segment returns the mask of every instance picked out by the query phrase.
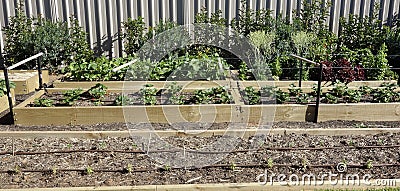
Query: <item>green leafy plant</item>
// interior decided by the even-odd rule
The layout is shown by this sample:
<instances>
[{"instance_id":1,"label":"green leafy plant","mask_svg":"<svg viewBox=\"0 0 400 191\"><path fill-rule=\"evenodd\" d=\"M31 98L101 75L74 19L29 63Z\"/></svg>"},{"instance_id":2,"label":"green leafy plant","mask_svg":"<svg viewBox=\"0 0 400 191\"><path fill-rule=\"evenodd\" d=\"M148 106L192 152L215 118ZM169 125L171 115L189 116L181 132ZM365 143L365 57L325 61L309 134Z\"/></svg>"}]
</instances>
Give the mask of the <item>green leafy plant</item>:
<instances>
[{"instance_id":1,"label":"green leafy plant","mask_svg":"<svg viewBox=\"0 0 400 191\"><path fill-rule=\"evenodd\" d=\"M71 80L80 81L101 81L120 80L124 80L126 69L115 72L112 71L113 69L126 63L133 60L133 57L121 58L115 58L111 60L103 56L91 61L84 60L79 62L72 62L68 67L64 68L63 72L67 74L67 79Z\"/></svg>"},{"instance_id":2,"label":"green leafy plant","mask_svg":"<svg viewBox=\"0 0 400 191\"><path fill-rule=\"evenodd\" d=\"M154 105L158 102L157 101L156 95L158 91L157 89L152 86L155 86L151 84L147 84L142 88L140 89L139 94L140 98L138 99L145 105Z\"/></svg>"},{"instance_id":3,"label":"green leafy plant","mask_svg":"<svg viewBox=\"0 0 400 191\"><path fill-rule=\"evenodd\" d=\"M300 24L303 30L305 30L309 32L313 32L317 34L322 37L328 33L328 27L326 24L326 20L328 17L329 13L329 9L332 5L330 3L322 0L315 0L313 1L303 0L301 1L302 7L298 12L299 16L295 18L295 22L301 23Z\"/></svg>"},{"instance_id":4,"label":"green leafy plant","mask_svg":"<svg viewBox=\"0 0 400 191\"><path fill-rule=\"evenodd\" d=\"M267 163L267 167L269 168L273 168L274 164L274 162L272 158L268 158Z\"/></svg>"},{"instance_id":5,"label":"green leafy plant","mask_svg":"<svg viewBox=\"0 0 400 191\"><path fill-rule=\"evenodd\" d=\"M321 102L331 104L336 104L338 101L338 97L336 97L336 96L329 93L327 93L322 97Z\"/></svg>"},{"instance_id":6,"label":"green leafy plant","mask_svg":"<svg viewBox=\"0 0 400 191\"><path fill-rule=\"evenodd\" d=\"M219 87L213 87L209 89L205 90L196 90L192 98L192 101L197 104L229 104L232 100L232 96L231 96L226 88L226 87L221 86Z\"/></svg>"},{"instance_id":7,"label":"green leafy plant","mask_svg":"<svg viewBox=\"0 0 400 191\"><path fill-rule=\"evenodd\" d=\"M344 97L344 101L346 102L353 103L359 103L362 97L362 92L356 90L352 90L348 89L345 93Z\"/></svg>"},{"instance_id":8,"label":"green leafy plant","mask_svg":"<svg viewBox=\"0 0 400 191\"><path fill-rule=\"evenodd\" d=\"M253 45L257 48L258 53L262 55L264 57L265 61L266 62L256 62L254 66L254 69L265 67L268 67L271 71L272 75L277 77L278 79L282 72L281 66L277 58L277 55L275 45L276 36L275 32L255 31L249 34L250 41L251 41Z\"/></svg>"},{"instance_id":9,"label":"green leafy plant","mask_svg":"<svg viewBox=\"0 0 400 191\"><path fill-rule=\"evenodd\" d=\"M34 100L34 102L33 106L36 107L53 107L54 105L54 101L50 99L44 98L38 98Z\"/></svg>"},{"instance_id":10,"label":"green leafy plant","mask_svg":"<svg viewBox=\"0 0 400 191\"><path fill-rule=\"evenodd\" d=\"M250 86L251 87L246 87L244 91L244 97L243 97L246 103L250 105L253 105L260 104L260 91L255 90L254 88Z\"/></svg>"},{"instance_id":11,"label":"green leafy plant","mask_svg":"<svg viewBox=\"0 0 400 191\"><path fill-rule=\"evenodd\" d=\"M373 92L373 88L372 88L368 86L360 86L359 88L359 92L363 95L368 96Z\"/></svg>"},{"instance_id":12,"label":"green leafy plant","mask_svg":"<svg viewBox=\"0 0 400 191\"><path fill-rule=\"evenodd\" d=\"M92 98L99 99L103 98L106 95L108 87L105 86L105 85L98 83L96 85L92 87L87 91L89 97L90 96Z\"/></svg>"},{"instance_id":13,"label":"green leafy plant","mask_svg":"<svg viewBox=\"0 0 400 191\"><path fill-rule=\"evenodd\" d=\"M331 91L334 96L335 94L335 96L340 98L344 96L345 96L346 92L348 91L348 89L347 85L339 81L336 81L333 85L333 87Z\"/></svg>"},{"instance_id":14,"label":"green leafy plant","mask_svg":"<svg viewBox=\"0 0 400 191\"><path fill-rule=\"evenodd\" d=\"M172 169L170 165L166 164L165 166L164 164L164 170L167 171L171 171L171 169Z\"/></svg>"},{"instance_id":15,"label":"green leafy plant","mask_svg":"<svg viewBox=\"0 0 400 191\"><path fill-rule=\"evenodd\" d=\"M305 93L302 93L296 96L296 103L302 104L306 104L311 102L312 100L312 96Z\"/></svg>"},{"instance_id":16,"label":"green leafy plant","mask_svg":"<svg viewBox=\"0 0 400 191\"><path fill-rule=\"evenodd\" d=\"M245 62L241 62L239 66L238 77L241 80L248 80L249 78L249 70L246 63Z\"/></svg>"},{"instance_id":17,"label":"green leafy plant","mask_svg":"<svg viewBox=\"0 0 400 191\"><path fill-rule=\"evenodd\" d=\"M90 61L94 59L94 53L89 44L87 40L87 35L86 33L80 25L78 19L72 16L71 18L70 16L70 21L71 25L69 29L69 37L70 42L68 43L67 47L69 51L69 56L66 61L68 63L76 62L77 63L88 61Z\"/></svg>"},{"instance_id":18,"label":"green leafy plant","mask_svg":"<svg viewBox=\"0 0 400 191\"><path fill-rule=\"evenodd\" d=\"M366 168L369 169L373 168L373 161L372 160L368 160L365 165Z\"/></svg>"},{"instance_id":19,"label":"green leafy plant","mask_svg":"<svg viewBox=\"0 0 400 191\"><path fill-rule=\"evenodd\" d=\"M183 86L177 84L177 82L173 82L167 86L166 95L168 99L168 103L173 104L180 105L184 104L184 96L180 94L183 88Z\"/></svg>"},{"instance_id":20,"label":"green leafy plant","mask_svg":"<svg viewBox=\"0 0 400 191\"><path fill-rule=\"evenodd\" d=\"M393 102L397 100L399 95L395 90L398 86L395 84L385 83L381 85L381 88L374 89L372 92L373 100L375 102L382 103L386 103Z\"/></svg>"},{"instance_id":21,"label":"green leafy plant","mask_svg":"<svg viewBox=\"0 0 400 191\"><path fill-rule=\"evenodd\" d=\"M132 164L128 164L126 168L126 169L128 173L132 173L133 171L133 165Z\"/></svg>"},{"instance_id":22,"label":"green leafy plant","mask_svg":"<svg viewBox=\"0 0 400 191\"><path fill-rule=\"evenodd\" d=\"M290 84L288 89L289 91L289 95L292 96L298 96L302 95L303 92L301 88L297 87L293 84Z\"/></svg>"},{"instance_id":23,"label":"green leafy plant","mask_svg":"<svg viewBox=\"0 0 400 191\"><path fill-rule=\"evenodd\" d=\"M118 95L114 101L114 105L119 106L133 105L132 104L133 99L132 101L132 99L125 95L119 95L119 97Z\"/></svg>"},{"instance_id":24,"label":"green leafy plant","mask_svg":"<svg viewBox=\"0 0 400 191\"><path fill-rule=\"evenodd\" d=\"M311 95L313 96L317 96L318 94L318 86L319 85L315 84L312 86L312 90ZM322 89L321 87L319 94L320 93L321 96L322 94Z\"/></svg>"},{"instance_id":25,"label":"green leafy plant","mask_svg":"<svg viewBox=\"0 0 400 191\"><path fill-rule=\"evenodd\" d=\"M86 167L85 171L87 175L90 175L94 173L94 170L89 166L87 167Z\"/></svg>"},{"instance_id":26,"label":"green leafy plant","mask_svg":"<svg viewBox=\"0 0 400 191\"><path fill-rule=\"evenodd\" d=\"M4 79L0 79L0 97L1 97L7 94L6 81ZM10 89L14 89L16 86L14 82L10 82L9 85L10 83Z\"/></svg>"},{"instance_id":27,"label":"green leafy plant","mask_svg":"<svg viewBox=\"0 0 400 191\"><path fill-rule=\"evenodd\" d=\"M232 162L231 163L229 167L232 171L235 171L237 167L236 163Z\"/></svg>"},{"instance_id":28,"label":"green leafy plant","mask_svg":"<svg viewBox=\"0 0 400 191\"><path fill-rule=\"evenodd\" d=\"M285 102L289 101L290 98L289 93L285 92L283 92L283 91L279 89L275 91L276 101L276 103L281 104L285 103Z\"/></svg>"},{"instance_id":29,"label":"green leafy plant","mask_svg":"<svg viewBox=\"0 0 400 191\"><path fill-rule=\"evenodd\" d=\"M355 124L355 128L367 128L368 126L363 123L358 123L360 124Z\"/></svg>"},{"instance_id":30,"label":"green leafy plant","mask_svg":"<svg viewBox=\"0 0 400 191\"><path fill-rule=\"evenodd\" d=\"M226 61L222 58L218 57L218 55L210 56L204 54L200 56L193 56L187 55L183 57L179 57L177 61L179 62L177 69L171 74L169 76L170 79L183 80L220 80L224 79L226 74L229 69L229 66Z\"/></svg>"},{"instance_id":31,"label":"green leafy plant","mask_svg":"<svg viewBox=\"0 0 400 191\"><path fill-rule=\"evenodd\" d=\"M107 90L108 88L104 85L99 83L89 89L87 92L84 93L88 95L84 95L88 97L96 104L94 105L100 105L102 104L101 99L107 94Z\"/></svg>"},{"instance_id":32,"label":"green leafy plant","mask_svg":"<svg viewBox=\"0 0 400 191\"><path fill-rule=\"evenodd\" d=\"M70 106L75 104L75 100L76 101L81 98L81 93L82 95L83 91L80 87L79 89L69 90L64 93L64 97L62 101L64 104L69 105L70 105Z\"/></svg>"}]
</instances>

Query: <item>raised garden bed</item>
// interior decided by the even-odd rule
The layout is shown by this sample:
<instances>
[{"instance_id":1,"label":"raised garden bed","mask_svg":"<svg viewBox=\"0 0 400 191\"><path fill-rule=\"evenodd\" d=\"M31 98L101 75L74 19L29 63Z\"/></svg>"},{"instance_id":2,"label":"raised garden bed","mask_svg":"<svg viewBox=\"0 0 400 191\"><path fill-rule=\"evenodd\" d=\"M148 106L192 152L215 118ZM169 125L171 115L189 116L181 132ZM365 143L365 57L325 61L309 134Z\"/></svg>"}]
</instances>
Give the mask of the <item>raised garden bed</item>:
<instances>
[{"instance_id":1,"label":"raised garden bed","mask_svg":"<svg viewBox=\"0 0 400 191\"><path fill-rule=\"evenodd\" d=\"M136 82L131 83L132 90L109 89L107 96L102 95L98 98L90 97L75 100L69 96L70 101L65 101L61 92L68 89L48 89L37 93L15 108L15 123L25 125L42 125L89 124L123 122L141 123L139 122L162 123L200 122L211 123L239 123L248 126L267 123L273 121L313 121L315 113L315 105L309 98L299 99L306 94L301 93L301 89L293 87L289 89L290 93L280 93L289 95L294 94L291 99L285 99L285 104L276 104L267 102L263 105L248 105L251 98L246 90L240 98L239 88L232 87L225 90L230 93L226 94L213 92L209 94L203 92L194 96L192 92L201 91L208 87L218 87L219 83L211 82L194 82L183 89L173 90L182 93L176 94L176 98L182 96L178 102L169 101L169 98L160 96L160 91L165 91L153 87L139 88ZM367 103L376 100L370 89L364 91L369 91L371 95L365 95L358 100L344 96L346 91L351 91L338 84L332 91L337 93L342 91L344 97L340 97L335 101L342 104L320 104L318 121L342 120L395 121L400 120L400 103ZM385 87L377 88L375 92L388 91L393 98L389 98L389 102L398 99L395 86L387 85ZM118 99L119 95L128 93L133 96ZM149 93L153 95L140 98L138 91L145 95ZM34 107L38 98L45 102ZM81 90L80 94L86 94L91 90ZM386 100L387 96L379 94L381 100ZM364 103L345 103L354 100ZM157 85L165 87L165 81ZM257 90L253 89L251 93L255 95ZM277 93L277 101L281 100ZM51 104L45 105L49 99ZM218 96L214 98L207 99L211 96ZM264 97L258 99L266 101ZM326 98L322 97L323 103ZM198 99L193 102L193 98ZM181 113L177 117L176 113ZM221 81L226 83L230 81ZM178 82L182 84L187 82Z\"/></svg>"},{"instance_id":2,"label":"raised garden bed","mask_svg":"<svg viewBox=\"0 0 400 191\"><path fill-rule=\"evenodd\" d=\"M16 86L14 91L16 92L14 93L18 95L23 94L27 94L33 92L38 88L39 88L39 81L38 72L34 70L10 70L9 73L9 77L10 81L14 82ZM48 83L49 81L49 75L47 70L43 70L42 73L43 83ZM0 78L4 79L4 75L2 71L0 73Z\"/></svg>"},{"instance_id":3,"label":"raised garden bed","mask_svg":"<svg viewBox=\"0 0 400 191\"><path fill-rule=\"evenodd\" d=\"M4 95L0 97L0 113L8 109L9 108L8 99L7 95ZM11 89L11 93L13 101L14 105L15 103L15 96L14 91L15 90Z\"/></svg>"},{"instance_id":4,"label":"raised garden bed","mask_svg":"<svg viewBox=\"0 0 400 191\"><path fill-rule=\"evenodd\" d=\"M294 135L290 134L268 136L260 142L260 149L252 150L254 139L239 139L238 148L230 151L227 157L217 163L199 168L192 167L185 169L156 163L137 146L133 138L110 137L106 138L73 138L49 137L33 138L36 136L21 138L1 137L0 157L2 166L0 170L0 188L25 188L34 186L41 188L89 186L93 187L106 186L117 186L178 184L217 184L238 183L244 190L258 188L284 190L301 187L288 187L279 185L274 187L257 185L257 176L265 172L290 175L295 174L301 177L304 174L338 173L336 166L346 160L347 167L346 174L372 175L371 181L375 179L397 179L399 162L393 159L398 159L399 133L361 136L356 135L334 136ZM180 145L184 142L188 152L195 152L203 146L218 140L221 136L194 137L166 136L161 139L172 145ZM160 138L153 138L159 147L151 152L172 152L161 142L157 142ZM181 185L185 189L199 188L203 185ZM342 188L366 188L364 184L361 187L352 185ZM306 189L313 189L317 187L310 186ZM340 188L335 186L330 185L329 188ZM176 185L170 187L173 188L181 188ZM218 189L222 186L215 185Z\"/></svg>"}]
</instances>

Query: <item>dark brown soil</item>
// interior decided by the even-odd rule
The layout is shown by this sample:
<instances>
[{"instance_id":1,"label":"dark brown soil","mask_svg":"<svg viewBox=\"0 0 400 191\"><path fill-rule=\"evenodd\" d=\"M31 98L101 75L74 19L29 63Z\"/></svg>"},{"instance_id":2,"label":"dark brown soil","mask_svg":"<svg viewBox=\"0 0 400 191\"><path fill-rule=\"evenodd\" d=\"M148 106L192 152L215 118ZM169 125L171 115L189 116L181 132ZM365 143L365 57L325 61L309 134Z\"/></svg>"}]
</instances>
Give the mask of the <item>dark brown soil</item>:
<instances>
[{"instance_id":1,"label":"dark brown soil","mask_svg":"<svg viewBox=\"0 0 400 191\"><path fill-rule=\"evenodd\" d=\"M235 148L236 152L229 154L215 165L198 169L190 167L186 169L176 169L165 164L158 163L146 154L140 153L122 153L117 151L133 151L140 150L132 138L112 138L96 140L51 138L31 139L22 139L0 138L0 152L14 152L15 156L7 154L0 155L0 188L55 187L84 186L113 186L159 184L185 184L188 180L201 177L191 183L237 183L256 182L256 177L266 170L270 173L292 175L312 174L319 175L326 173L339 173L335 167L339 163L344 162L349 165L346 174L352 174L357 173L361 176L369 174L376 178L400 178L399 166L400 162L400 151L398 147L376 148L362 148L366 146L400 146L400 134L383 134L378 136L307 136L297 135L271 136L256 140L261 149L256 152L240 152L238 151L253 148L255 139L247 140L240 140ZM163 140L169 144L195 150L222 139L222 137L196 138L171 137ZM65 153L43 153L35 155L22 154L18 152L72 151L73 150L81 152ZM165 150L164 144L158 140L150 150ZM268 160L272 160L273 168L267 167ZM279 150L279 148L289 148L294 150ZM321 150L312 150L312 148L326 148ZM23 172L35 170L44 172ZM308 148L308 150L297 150L301 148ZM334 149L327 149L330 147L339 147ZM92 150L89 152L82 152L83 150ZM145 172L135 172L141 169ZM373 165L367 168L368 163ZM131 169L131 173L126 169Z\"/></svg>"},{"instance_id":2,"label":"dark brown soil","mask_svg":"<svg viewBox=\"0 0 400 191\"><path fill-rule=\"evenodd\" d=\"M299 129L322 128L322 129L343 128L400 128L400 121L388 122L379 122L345 121L329 121L327 122L314 123L310 122L275 122L272 128L274 129L278 128ZM0 125L0 131L63 131L115 131L128 130L128 126L124 123L114 123L110 124L106 124L84 125L79 125L47 126L31 126L9 125ZM202 126L196 126L192 125L190 129L205 129L209 130L224 129L228 128L229 124L227 123L218 123L214 124L205 124ZM177 129L169 124L153 124L152 128L156 130L172 130ZM140 124L136 124L135 126L140 126Z\"/></svg>"}]
</instances>

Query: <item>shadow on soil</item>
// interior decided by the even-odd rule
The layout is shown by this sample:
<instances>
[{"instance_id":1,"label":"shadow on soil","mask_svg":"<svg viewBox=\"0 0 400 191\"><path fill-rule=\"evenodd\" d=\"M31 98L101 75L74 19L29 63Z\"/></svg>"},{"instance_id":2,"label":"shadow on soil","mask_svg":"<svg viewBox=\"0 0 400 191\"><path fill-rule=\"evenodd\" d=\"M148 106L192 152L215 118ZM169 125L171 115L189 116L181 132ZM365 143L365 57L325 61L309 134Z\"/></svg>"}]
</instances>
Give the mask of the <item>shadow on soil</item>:
<instances>
[{"instance_id":1,"label":"shadow on soil","mask_svg":"<svg viewBox=\"0 0 400 191\"><path fill-rule=\"evenodd\" d=\"M0 125L12 125L13 123L12 115L8 110L6 111L5 111L1 113L0 114Z\"/></svg>"}]
</instances>

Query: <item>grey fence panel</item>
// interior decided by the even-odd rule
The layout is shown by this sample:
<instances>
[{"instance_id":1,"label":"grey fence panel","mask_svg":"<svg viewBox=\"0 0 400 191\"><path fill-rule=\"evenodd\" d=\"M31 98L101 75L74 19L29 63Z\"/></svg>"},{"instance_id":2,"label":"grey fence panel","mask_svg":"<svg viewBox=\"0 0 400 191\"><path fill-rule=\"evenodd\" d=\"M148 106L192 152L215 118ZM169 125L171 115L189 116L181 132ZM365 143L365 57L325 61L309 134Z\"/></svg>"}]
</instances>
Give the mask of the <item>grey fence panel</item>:
<instances>
[{"instance_id":1,"label":"grey fence panel","mask_svg":"<svg viewBox=\"0 0 400 191\"><path fill-rule=\"evenodd\" d=\"M204 8L208 11L209 15L218 10L222 10L222 16L226 18L228 22L237 17L241 4L240 0L0 0L0 25L3 27L9 23L9 18L15 15L15 9L19 1L23 2L25 6L24 9L27 15L34 17L41 16L54 20L65 21L70 25L69 17L73 15L79 20L80 24L88 34L88 41L93 49L100 53L111 56L123 56L124 45L122 41L122 22L130 18L143 17L146 23L151 26L155 25L161 20L171 19L181 24L188 24L193 23L195 14L199 12ZM340 17L352 14L363 16L368 16L372 14L375 4L379 7L379 16L382 21L391 23L393 19L400 18L399 12L400 8L400 0L325 0L325 2L332 4L327 20L330 30L337 33L340 29L339 22ZM268 9L272 10L275 16L281 14L286 17L293 19L301 8L301 0L247 0L251 9ZM5 45L3 31L0 28L0 49L2 53Z\"/></svg>"}]
</instances>

